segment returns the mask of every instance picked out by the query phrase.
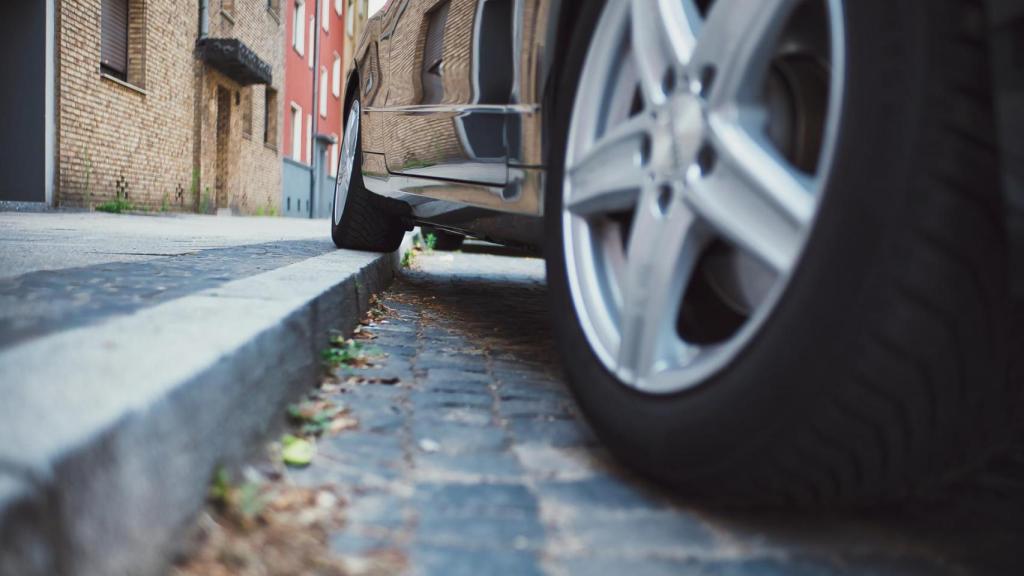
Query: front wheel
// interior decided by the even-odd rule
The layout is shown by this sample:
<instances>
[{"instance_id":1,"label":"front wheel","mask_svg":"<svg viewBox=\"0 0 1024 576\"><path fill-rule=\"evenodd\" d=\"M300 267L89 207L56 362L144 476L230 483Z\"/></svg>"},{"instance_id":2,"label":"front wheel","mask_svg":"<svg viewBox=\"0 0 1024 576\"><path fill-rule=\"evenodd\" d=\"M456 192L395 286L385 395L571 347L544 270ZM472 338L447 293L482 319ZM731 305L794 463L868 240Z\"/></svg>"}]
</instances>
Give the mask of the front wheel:
<instances>
[{"instance_id":1,"label":"front wheel","mask_svg":"<svg viewBox=\"0 0 1024 576\"><path fill-rule=\"evenodd\" d=\"M341 148L331 222L331 237L338 248L380 252L391 252L398 249L405 231L399 218L385 210L385 199L376 197L364 187L361 169L360 101L352 98L347 110L347 120Z\"/></svg>"},{"instance_id":2,"label":"front wheel","mask_svg":"<svg viewBox=\"0 0 1024 576\"><path fill-rule=\"evenodd\" d=\"M1021 387L1006 380L1007 254L1003 231L982 2L967 0L830 0L666 2L611 1L588 3L575 31L554 108L545 240L552 309L574 313L555 327L573 391L597 432L617 455L653 477L692 493L737 502L856 504L903 498L978 462L1007 431Z\"/></svg>"}]
</instances>

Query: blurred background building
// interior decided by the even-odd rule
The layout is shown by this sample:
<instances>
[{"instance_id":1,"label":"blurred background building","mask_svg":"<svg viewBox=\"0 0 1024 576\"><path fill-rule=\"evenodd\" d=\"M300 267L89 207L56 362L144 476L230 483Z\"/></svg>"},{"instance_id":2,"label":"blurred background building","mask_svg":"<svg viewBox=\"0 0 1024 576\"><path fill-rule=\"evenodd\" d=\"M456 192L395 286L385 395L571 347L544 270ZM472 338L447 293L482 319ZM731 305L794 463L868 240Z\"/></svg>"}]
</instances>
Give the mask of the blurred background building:
<instances>
[{"instance_id":1,"label":"blurred background building","mask_svg":"<svg viewBox=\"0 0 1024 576\"><path fill-rule=\"evenodd\" d=\"M285 47L285 80L283 186L283 214L290 216L328 217L331 209L331 198L338 167L338 151L342 128L342 112L344 85L345 23L345 0L284 0L287 4ZM321 180L316 197L312 196L314 171ZM318 93L314 98L314 85ZM314 154L318 155L315 167Z\"/></svg>"},{"instance_id":2,"label":"blurred background building","mask_svg":"<svg viewBox=\"0 0 1024 576\"><path fill-rule=\"evenodd\" d=\"M346 52L367 20L368 0L39 0L1 3L0 32L13 49L5 50L0 63L19 88L0 91L0 202L93 208L118 198L136 209L306 216L329 213L341 133ZM311 163L318 149L322 200L311 203Z\"/></svg>"}]
</instances>

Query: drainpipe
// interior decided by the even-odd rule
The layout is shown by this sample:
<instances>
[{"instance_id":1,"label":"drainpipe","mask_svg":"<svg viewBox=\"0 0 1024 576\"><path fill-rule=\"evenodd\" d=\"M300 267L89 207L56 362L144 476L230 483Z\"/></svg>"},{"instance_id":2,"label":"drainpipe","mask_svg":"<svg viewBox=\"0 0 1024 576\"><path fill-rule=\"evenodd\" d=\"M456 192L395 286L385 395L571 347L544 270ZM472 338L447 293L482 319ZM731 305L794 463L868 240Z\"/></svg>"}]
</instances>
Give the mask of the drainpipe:
<instances>
[{"instance_id":1,"label":"drainpipe","mask_svg":"<svg viewBox=\"0 0 1024 576\"><path fill-rule=\"evenodd\" d=\"M312 3L315 11L314 18L314 35L313 39L314 61L313 72L312 125L309 137L310 146L312 146L311 157L311 168L312 172L309 207L310 206L309 218L313 219L317 208L316 203L321 180L319 172L320 155L317 144L319 114L319 84L321 23L320 19L321 15L320 2L329 0L313 0Z\"/></svg>"},{"instance_id":2,"label":"drainpipe","mask_svg":"<svg viewBox=\"0 0 1024 576\"><path fill-rule=\"evenodd\" d=\"M209 33L209 19L208 15L209 11L209 0L200 0L199 5L199 38L206 38Z\"/></svg>"}]
</instances>

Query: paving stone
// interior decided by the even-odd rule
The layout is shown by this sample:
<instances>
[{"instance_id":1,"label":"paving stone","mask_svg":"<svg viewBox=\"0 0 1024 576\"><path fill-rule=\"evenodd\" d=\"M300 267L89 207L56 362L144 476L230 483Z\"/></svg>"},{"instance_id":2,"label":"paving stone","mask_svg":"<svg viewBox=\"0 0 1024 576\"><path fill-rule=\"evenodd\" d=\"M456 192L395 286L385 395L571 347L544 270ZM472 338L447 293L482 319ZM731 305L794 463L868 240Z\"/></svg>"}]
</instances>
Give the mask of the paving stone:
<instances>
[{"instance_id":1,"label":"paving stone","mask_svg":"<svg viewBox=\"0 0 1024 576\"><path fill-rule=\"evenodd\" d=\"M568 530L585 548L610 553L614 551L624 554L668 555L686 556L714 549L717 544L712 530L694 515L672 510L615 515L583 509L577 509L577 515L570 520Z\"/></svg>"},{"instance_id":2,"label":"paving stone","mask_svg":"<svg viewBox=\"0 0 1024 576\"><path fill-rule=\"evenodd\" d=\"M458 354L454 354L442 352L429 351L420 353L416 359L417 367L429 370L455 370L460 372L483 373L487 371L486 359L480 355Z\"/></svg>"},{"instance_id":3,"label":"paving stone","mask_svg":"<svg viewBox=\"0 0 1024 576\"><path fill-rule=\"evenodd\" d=\"M674 559L658 558L644 558L640 561L635 557L610 557L606 555L591 556L557 560L550 563L558 572L569 574L584 574L588 576L620 576L624 574L631 576L833 576L844 576L854 574L826 560L817 561L776 559L740 559L725 561L705 561L693 558Z\"/></svg>"},{"instance_id":4,"label":"paving stone","mask_svg":"<svg viewBox=\"0 0 1024 576\"><path fill-rule=\"evenodd\" d=\"M457 383L489 383L493 381L492 377L486 374L482 374L473 372L467 372L449 367L445 368L440 367L427 369L426 380L430 383L434 383L438 385Z\"/></svg>"},{"instance_id":5,"label":"paving stone","mask_svg":"<svg viewBox=\"0 0 1024 576\"><path fill-rule=\"evenodd\" d=\"M346 522L364 527L374 527L392 530L399 530L406 523L405 508L409 504L408 500L389 492L381 493L365 493L359 494L345 507Z\"/></svg>"},{"instance_id":6,"label":"paving stone","mask_svg":"<svg viewBox=\"0 0 1024 576\"><path fill-rule=\"evenodd\" d=\"M390 535L382 534L365 534L356 529L350 528L344 531L331 534L329 538L329 547L334 553L344 556L364 556L374 551L391 548L395 545L395 541Z\"/></svg>"},{"instance_id":7,"label":"paving stone","mask_svg":"<svg viewBox=\"0 0 1024 576\"><path fill-rule=\"evenodd\" d=\"M601 510L617 511L656 510L666 509L669 504L663 495L644 487L637 481L602 474L573 482L542 482L537 485L536 492L542 500L555 502L563 506L570 506L590 511Z\"/></svg>"},{"instance_id":8,"label":"paving stone","mask_svg":"<svg viewBox=\"0 0 1024 576\"><path fill-rule=\"evenodd\" d=\"M414 537L417 543L467 549L484 549L502 551L511 549L522 550L542 548L545 540L544 528L537 517L519 516L491 517L472 516L468 517L457 517L440 514L431 514L429 508L422 511L419 517Z\"/></svg>"},{"instance_id":9,"label":"paving stone","mask_svg":"<svg viewBox=\"0 0 1024 576\"><path fill-rule=\"evenodd\" d=\"M410 394L409 398L414 410L452 409L459 408L484 409L489 411L494 401L488 389L465 391L452 391L433 389L424 391L416 391Z\"/></svg>"},{"instance_id":10,"label":"paving stone","mask_svg":"<svg viewBox=\"0 0 1024 576\"><path fill-rule=\"evenodd\" d=\"M544 574L540 567L536 553L525 551L496 551L492 550L480 551L429 545L417 544L413 546L410 562L413 574L417 576L538 576Z\"/></svg>"},{"instance_id":11,"label":"paving stone","mask_svg":"<svg viewBox=\"0 0 1024 576\"><path fill-rule=\"evenodd\" d=\"M517 441L527 443L541 443L556 446L580 446L595 445L597 441L592 432L583 422L571 419L555 419L522 417L508 418L508 427Z\"/></svg>"},{"instance_id":12,"label":"paving stone","mask_svg":"<svg viewBox=\"0 0 1024 576\"><path fill-rule=\"evenodd\" d=\"M532 398L518 398L513 396L502 400L499 405L499 412L502 417L509 418L523 417L532 418L542 417L572 418L572 410L567 402L559 398L546 397Z\"/></svg>"},{"instance_id":13,"label":"paving stone","mask_svg":"<svg viewBox=\"0 0 1024 576\"><path fill-rule=\"evenodd\" d=\"M512 453L488 451L450 453L439 451L431 453L420 452L413 457L419 477L461 479L480 481L505 481L521 479L524 473L522 466Z\"/></svg>"},{"instance_id":14,"label":"paving stone","mask_svg":"<svg viewBox=\"0 0 1024 576\"><path fill-rule=\"evenodd\" d=\"M534 517L538 511L538 504L532 492L524 484L451 484L421 483L416 486L412 502L418 509L427 510L433 515L461 517L477 516L488 517Z\"/></svg>"},{"instance_id":15,"label":"paving stone","mask_svg":"<svg viewBox=\"0 0 1024 576\"><path fill-rule=\"evenodd\" d=\"M334 461L360 467L397 468L404 463L405 453L401 438L397 435L376 434L358 431L345 433L341 435L323 438L318 444L318 453Z\"/></svg>"},{"instance_id":16,"label":"paving stone","mask_svg":"<svg viewBox=\"0 0 1024 576\"><path fill-rule=\"evenodd\" d=\"M495 425L495 418L490 407L470 406L463 406L459 407L437 407L427 410L417 410L415 419L429 422L455 424L467 426L484 427Z\"/></svg>"},{"instance_id":17,"label":"paving stone","mask_svg":"<svg viewBox=\"0 0 1024 576\"><path fill-rule=\"evenodd\" d=\"M508 448L508 440L506 432L502 429L495 427L488 428L470 427L417 420L412 423L411 432L415 440L428 439L436 442L439 446L439 451L447 453L457 453L483 451L499 451Z\"/></svg>"}]
</instances>

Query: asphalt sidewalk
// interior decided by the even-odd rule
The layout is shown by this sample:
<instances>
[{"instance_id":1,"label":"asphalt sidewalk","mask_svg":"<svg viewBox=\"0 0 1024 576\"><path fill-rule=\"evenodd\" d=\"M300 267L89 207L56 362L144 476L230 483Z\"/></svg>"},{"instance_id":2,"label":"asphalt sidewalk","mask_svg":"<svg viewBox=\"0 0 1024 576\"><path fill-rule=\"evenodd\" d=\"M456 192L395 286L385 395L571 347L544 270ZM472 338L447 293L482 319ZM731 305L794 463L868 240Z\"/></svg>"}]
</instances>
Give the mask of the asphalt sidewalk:
<instances>
[{"instance_id":1,"label":"asphalt sidewalk","mask_svg":"<svg viewBox=\"0 0 1024 576\"><path fill-rule=\"evenodd\" d=\"M0 213L0 438L0 574L92 574L153 573L162 570L170 543L202 503L212 469L238 459L276 427L281 406L308 387L319 368L319 349L331 329L350 330L368 306L369 295L388 286L398 263L395 254L367 254L335 250L327 235L327 222L270 218L223 218L196 216L118 216L82 213Z\"/></svg>"}]
</instances>

